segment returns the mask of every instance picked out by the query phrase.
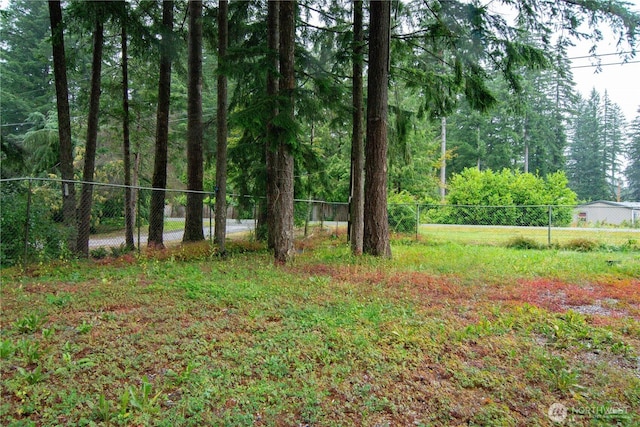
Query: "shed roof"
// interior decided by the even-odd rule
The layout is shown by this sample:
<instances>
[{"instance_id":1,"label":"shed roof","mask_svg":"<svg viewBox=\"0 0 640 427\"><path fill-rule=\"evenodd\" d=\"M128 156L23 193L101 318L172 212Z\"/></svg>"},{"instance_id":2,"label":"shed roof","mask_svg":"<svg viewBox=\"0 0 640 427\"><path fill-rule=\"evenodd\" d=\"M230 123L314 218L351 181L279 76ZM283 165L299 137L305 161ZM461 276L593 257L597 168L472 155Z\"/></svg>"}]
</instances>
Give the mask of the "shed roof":
<instances>
[{"instance_id":1,"label":"shed roof","mask_svg":"<svg viewBox=\"0 0 640 427\"><path fill-rule=\"evenodd\" d=\"M596 204L603 204L617 207L621 207L636 210L636 209L640 209L640 202L618 202L602 200L598 200L600 201L595 201L579 205L582 207L584 207Z\"/></svg>"}]
</instances>

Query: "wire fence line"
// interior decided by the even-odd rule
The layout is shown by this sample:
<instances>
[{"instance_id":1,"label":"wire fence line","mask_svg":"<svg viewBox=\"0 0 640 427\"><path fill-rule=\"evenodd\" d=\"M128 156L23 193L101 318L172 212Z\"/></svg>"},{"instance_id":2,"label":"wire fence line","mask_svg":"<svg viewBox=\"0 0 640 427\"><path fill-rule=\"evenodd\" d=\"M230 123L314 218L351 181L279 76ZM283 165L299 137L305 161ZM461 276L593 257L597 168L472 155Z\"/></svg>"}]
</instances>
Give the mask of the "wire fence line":
<instances>
[{"instance_id":1,"label":"wire fence line","mask_svg":"<svg viewBox=\"0 0 640 427\"><path fill-rule=\"evenodd\" d=\"M593 241L599 244L637 246L640 239L640 208L617 206L594 206L590 205L564 206L541 205L533 206L482 206L415 203L411 204L388 204L389 230L412 238L465 243L501 244L512 239L528 239L540 245L552 245L578 239ZM70 231L63 226L61 187L67 181L47 178L14 178L0 180L0 264L7 265L37 259L63 258L74 256L66 244ZM213 240L215 192L133 186L129 186L133 195L133 211L134 243L138 249L147 244L148 227L152 214L162 215L164 243L169 244L182 242L185 220L187 195L196 193L201 196L203 204L203 235L208 239ZM90 254L97 257L123 250L125 243L125 185L93 182L73 181L74 185L92 185L92 194L89 244ZM313 227L347 230L349 223L349 203L296 199L294 203L294 221L302 236ZM244 236L255 233L258 213L266 201L264 197L230 194L227 200L227 235ZM152 212L150 208L151 193L163 190L165 202L163 212Z\"/></svg>"}]
</instances>

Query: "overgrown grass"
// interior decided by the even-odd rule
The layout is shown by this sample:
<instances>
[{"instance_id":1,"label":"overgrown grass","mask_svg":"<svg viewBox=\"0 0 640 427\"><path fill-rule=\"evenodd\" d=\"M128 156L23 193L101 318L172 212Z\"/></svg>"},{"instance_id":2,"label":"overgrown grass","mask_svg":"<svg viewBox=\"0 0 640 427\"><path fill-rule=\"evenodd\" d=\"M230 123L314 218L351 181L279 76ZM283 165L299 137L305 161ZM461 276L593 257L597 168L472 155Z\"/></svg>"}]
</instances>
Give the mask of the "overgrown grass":
<instances>
[{"instance_id":1,"label":"overgrown grass","mask_svg":"<svg viewBox=\"0 0 640 427\"><path fill-rule=\"evenodd\" d=\"M1 425L263 425L268 426L481 425L553 425L546 413L556 401L569 408L567 425L639 425L640 369L637 358L640 340L640 256L633 252L615 253L616 263L609 263L611 253L599 251L533 250L398 240L393 243L394 260L351 256L341 238L317 237L305 240L299 256L287 267L274 267L270 255L255 242L233 243L227 258L220 258L206 244L98 262L83 261L2 271L0 362L2 381Z\"/></svg>"}]
</instances>

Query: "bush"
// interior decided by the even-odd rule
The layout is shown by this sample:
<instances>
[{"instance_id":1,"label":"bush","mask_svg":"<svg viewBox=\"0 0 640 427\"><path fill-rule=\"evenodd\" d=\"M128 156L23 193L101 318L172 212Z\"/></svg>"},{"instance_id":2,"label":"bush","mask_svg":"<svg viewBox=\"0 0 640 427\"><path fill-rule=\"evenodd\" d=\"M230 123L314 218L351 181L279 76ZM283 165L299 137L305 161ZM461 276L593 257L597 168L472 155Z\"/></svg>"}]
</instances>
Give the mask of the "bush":
<instances>
[{"instance_id":1,"label":"bush","mask_svg":"<svg viewBox=\"0 0 640 427\"><path fill-rule=\"evenodd\" d=\"M388 220L391 231L398 233L415 233L417 221L416 217L417 213L416 208L416 202L412 196L405 192L398 193L391 193L388 198Z\"/></svg>"},{"instance_id":2,"label":"bush","mask_svg":"<svg viewBox=\"0 0 640 427\"><path fill-rule=\"evenodd\" d=\"M564 249L573 250L581 252L590 252L598 249L600 245L596 242L592 240L581 238L576 238L578 239L573 239L566 243L562 246Z\"/></svg>"},{"instance_id":3,"label":"bush","mask_svg":"<svg viewBox=\"0 0 640 427\"><path fill-rule=\"evenodd\" d=\"M567 186L568 181L563 172L550 174L543 178L536 175L526 174L505 169L500 172L489 170L481 171L469 168L453 177L450 183L447 201L448 207L439 216L444 223L484 225L537 226L549 225L549 205L552 205L552 224L556 226L568 225L572 220L572 206L577 202L576 194Z\"/></svg>"},{"instance_id":4,"label":"bush","mask_svg":"<svg viewBox=\"0 0 640 427\"><path fill-rule=\"evenodd\" d=\"M67 251L66 243L67 232L62 225L54 220L55 212L51 210L51 206L46 197L50 193L34 188L32 193L29 216L27 221L28 188L25 182L17 184L3 184L0 194L0 228L2 232L2 238L0 242L0 262L2 266L16 265L25 255L25 226L27 231L26 252L27 259L51 259L58 258Z\"/></svg>"}]
</instances>

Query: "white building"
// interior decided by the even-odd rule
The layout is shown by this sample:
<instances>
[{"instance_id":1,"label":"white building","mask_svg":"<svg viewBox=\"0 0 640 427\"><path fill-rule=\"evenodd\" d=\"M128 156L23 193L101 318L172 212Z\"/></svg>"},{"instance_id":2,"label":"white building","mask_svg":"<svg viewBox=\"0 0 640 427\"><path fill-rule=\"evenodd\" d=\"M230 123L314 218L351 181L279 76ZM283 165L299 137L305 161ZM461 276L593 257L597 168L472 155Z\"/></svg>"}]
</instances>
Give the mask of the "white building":
<instances>
[{"instance_id":1,"label":"white building","mask_svg":"<svg viewBox=\"0 0 640 427\"><path fill-rule=\"evenodd\" d=\"M597 223L603 225L627 225L633 227L637 226L640 221L640 202L623 202L601 201L596 201L577 206L575 213L576 217L576 222L581 223Z\"/></svg>"}]
</instances>

